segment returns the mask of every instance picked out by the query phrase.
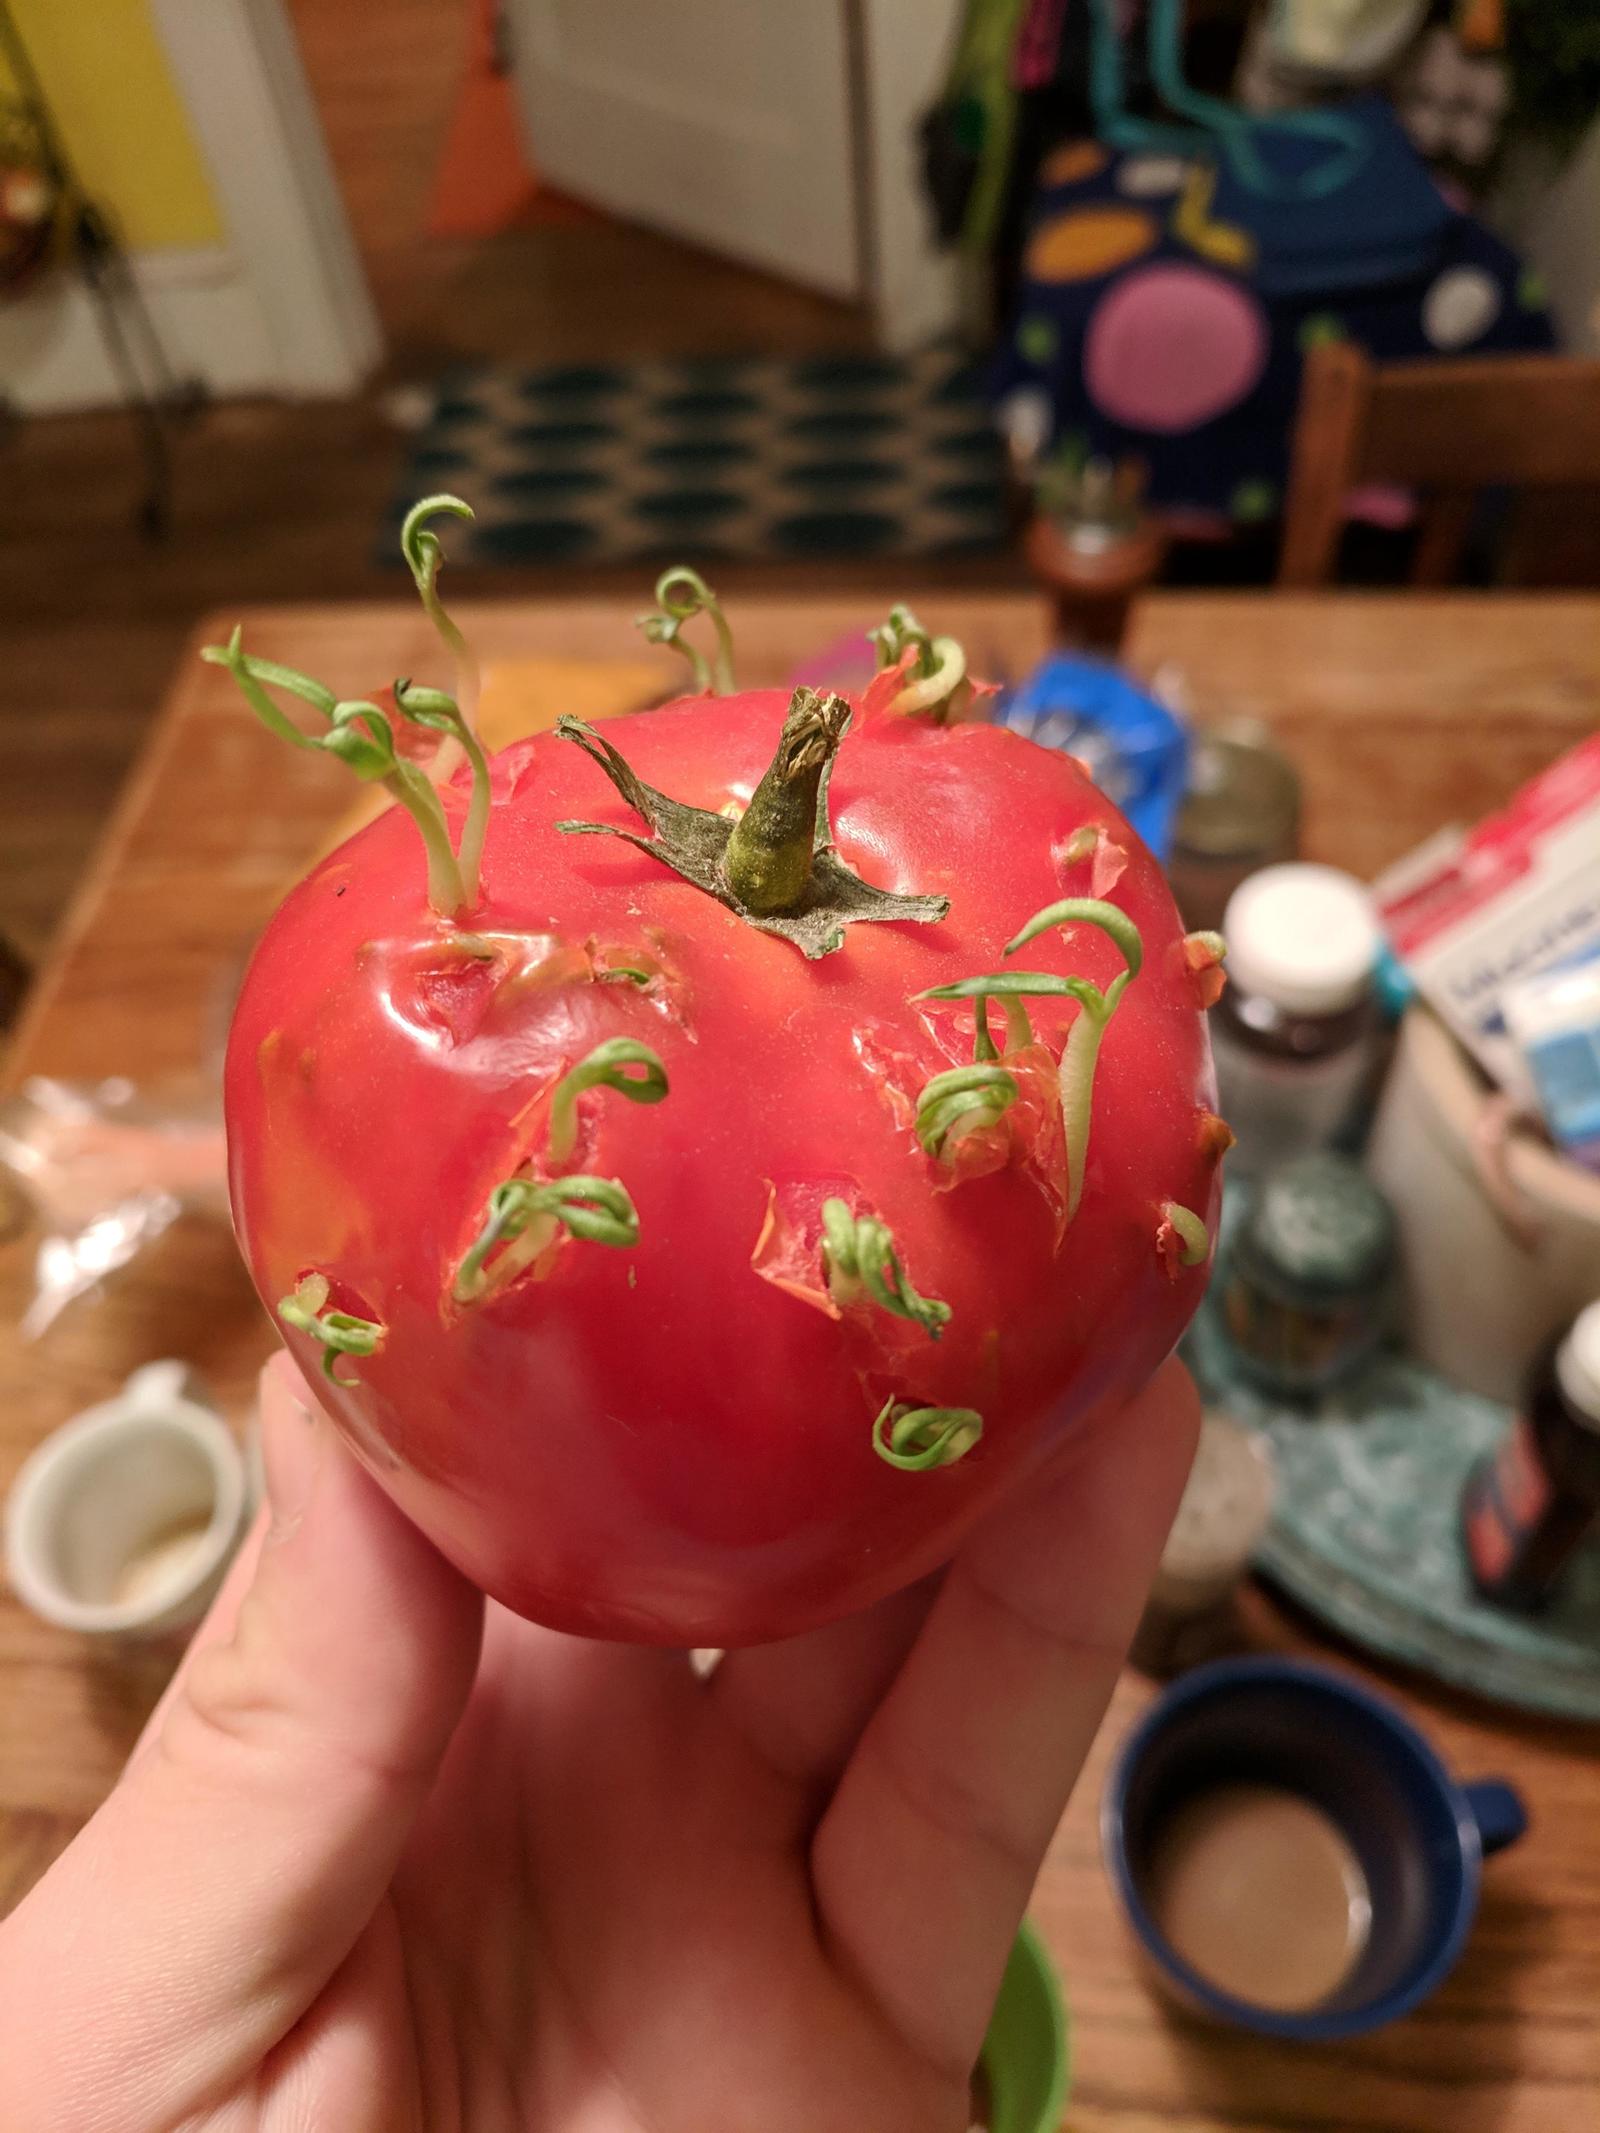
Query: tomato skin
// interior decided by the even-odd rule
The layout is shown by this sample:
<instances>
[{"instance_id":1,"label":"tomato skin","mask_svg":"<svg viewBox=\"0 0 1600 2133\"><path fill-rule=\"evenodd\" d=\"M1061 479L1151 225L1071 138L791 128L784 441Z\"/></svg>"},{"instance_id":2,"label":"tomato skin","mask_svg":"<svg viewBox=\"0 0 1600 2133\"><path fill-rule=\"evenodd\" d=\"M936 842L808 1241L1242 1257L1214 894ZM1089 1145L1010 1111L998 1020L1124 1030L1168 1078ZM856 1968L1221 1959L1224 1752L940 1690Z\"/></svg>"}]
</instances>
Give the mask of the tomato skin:
<instances>
[{"instance_id":1,"label":"tomato skin","mask_svg":"<svg viewBox=\"0 0 1600 2133\"><path fill-rule=\"evenodd\" d=\"M988 724L944 726L881 714L858 717L834 766L829 806L839 855L873 884L952 899L940 924L853 924L838 952L812 962L620 839L557 833L566 817L640 827L582 751L547 734L499 756L475 934L542 939L513 966L464 955L426 904L422 846L399 809L363 829L290 893L269 926L247 974L229 1045L226 1090L233 1210L252 1276L269 1309L311 1269L329 1276L336 1303L386 1327L378 1354L342 1360L330 1385L314 1341L290 1329L291 1351L381 1484L469 1577L516 1611L567 1631L679 1645L762 1642L852 1611L924 1573L1101 1398L1135 1390L1179 1339L1207 1277L1157 1249L1164 1203L1178 1201L1215 1227L1218 1163L1203 1126L1215 1102L1203 1011L1168 888L1134 834L1070 760ZM1065 1231L1038 1165L1022 1155L958 1182L916 1142L907 1104L931 1075L972 1057L972 1006L911 1002L925 988L1005 966L1004 944L1037 909L1089 889L1089 866L1062 849L1083 824L1100 825L1128 859L1109 896L1140 928L1145 960L1108 1026L1098 1063L1083 1201ZM632 1250L563 1239L549 1273L470 1306L452 1301L452 1280L493 1188L541 1148L550 1086L596 1044L624 1033L659 1052L671 1093L649 1108L599 1088L581 1097L578 1169L625 1182L641 1221ZM786 693L686 698L608 729L641 779L708 809L747 799L773 755ZM866 1302L830 1316L804 1237L789 1254L810 1300L751 1266L767 1218L805 1230L830 1192L888 1223L910 1282L952 1308L941 1339ZM981 1411L982 1441L953 1465L904 1473L873 1451L873 1419L888 1396ZM1108 984L1122 958L1098 929L1046 932L1012 960ZM1037 1032L1058 1055L1074 1003L1032 1001ZM593 969L640 952L659 971L647 989Z\"/></svg>"}]
</instances>

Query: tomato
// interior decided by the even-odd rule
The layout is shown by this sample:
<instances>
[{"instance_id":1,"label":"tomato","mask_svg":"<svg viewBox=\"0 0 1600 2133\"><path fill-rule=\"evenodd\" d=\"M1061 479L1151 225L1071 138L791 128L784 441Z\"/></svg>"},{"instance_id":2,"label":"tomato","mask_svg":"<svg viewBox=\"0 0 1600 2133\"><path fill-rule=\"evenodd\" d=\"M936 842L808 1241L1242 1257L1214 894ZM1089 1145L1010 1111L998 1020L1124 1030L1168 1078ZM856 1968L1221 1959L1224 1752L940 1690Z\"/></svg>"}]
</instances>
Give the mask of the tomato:
<instances>
[{"instance_id":1,"label":"tomato","mask_svg":"<svg viewBox=\"0 0 1600 2133\"><path fill-rule=\"evenodd\" d=\"M400 807L367 826L290 893L259 944L238 1003L225 1071L231 1183L238 1233L257 1287L349 1441L389 1493L466 1574L513 1610L567 1631L678 1645L733 1645L784 1636L863 1606L945 1561L976 1518L1049 1456L1095 1403L1134 1391L1176 1343L1203 1290L1226 1130L1216 1118L1204 1017L1215 948L1187 942L1158 866L1073 761L987 723L937 723L891 703L896 667L862 704L769 690L694 695L593 732L569 724L495 758L480 875L460 910L435 909L438 871ZM459 842L472 791L466 768L441 792L444 823ZM665 804L653 827L612 781L631 774ZM678 869L684 856L741 889L741 907ZM813 851L819 807L834 851Z\"/></svg>"}]
</instances>

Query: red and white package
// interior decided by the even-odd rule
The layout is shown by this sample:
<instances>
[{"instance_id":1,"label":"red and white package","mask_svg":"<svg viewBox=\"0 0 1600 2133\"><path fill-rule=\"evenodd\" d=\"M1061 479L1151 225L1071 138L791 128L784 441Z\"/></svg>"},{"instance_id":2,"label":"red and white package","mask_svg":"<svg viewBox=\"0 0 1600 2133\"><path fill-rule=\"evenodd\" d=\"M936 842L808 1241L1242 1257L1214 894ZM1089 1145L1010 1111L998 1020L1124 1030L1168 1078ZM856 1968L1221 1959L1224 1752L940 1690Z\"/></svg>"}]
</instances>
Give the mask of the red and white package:
<instances>
[{"instance_id":1,"label":"red and white package","mask_svg":"<svg viewBox=\"0 0 1600 2133\"><path fill-rule=\"evenodd\" d=\"M1424 996L1496 1081L1516 1095L1531 1096L1531 1079L1505 1024L1504 998L1507 987L1535 973L1600 954L1600 733L1585 740L1521 789L1506 809L1468 831L1444 830L1373 883L1374 901L1392 947Z\"/></svg>"}]
</instances>

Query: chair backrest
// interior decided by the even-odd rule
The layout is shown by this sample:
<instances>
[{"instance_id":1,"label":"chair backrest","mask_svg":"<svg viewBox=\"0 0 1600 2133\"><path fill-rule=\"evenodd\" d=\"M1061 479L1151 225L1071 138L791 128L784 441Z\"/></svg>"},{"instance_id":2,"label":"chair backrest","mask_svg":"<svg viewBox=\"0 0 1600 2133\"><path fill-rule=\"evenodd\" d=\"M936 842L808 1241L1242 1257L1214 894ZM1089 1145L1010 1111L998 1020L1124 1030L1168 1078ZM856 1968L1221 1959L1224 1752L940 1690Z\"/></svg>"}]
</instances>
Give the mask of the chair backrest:
<instances>
[{"instance_id":1,"label":"chair backrest","mask_svg":"<svg viewBox=\"0 0 1600 2133\"><path fill-rule=\"evenodd\" d=\"M1465 537L1474 492L1485 487L1600 486L1600 362L1554 355L1470 358L1376 366L1352 343L1316 347L1307 356L1297 417L1278 583L1311 588L1329 583L1336 563L1346 495L1361 484L1378 482L1417 489L1426 501L1413 571L1415 583L1446 583Z\"/></svg>"}]
</instances>

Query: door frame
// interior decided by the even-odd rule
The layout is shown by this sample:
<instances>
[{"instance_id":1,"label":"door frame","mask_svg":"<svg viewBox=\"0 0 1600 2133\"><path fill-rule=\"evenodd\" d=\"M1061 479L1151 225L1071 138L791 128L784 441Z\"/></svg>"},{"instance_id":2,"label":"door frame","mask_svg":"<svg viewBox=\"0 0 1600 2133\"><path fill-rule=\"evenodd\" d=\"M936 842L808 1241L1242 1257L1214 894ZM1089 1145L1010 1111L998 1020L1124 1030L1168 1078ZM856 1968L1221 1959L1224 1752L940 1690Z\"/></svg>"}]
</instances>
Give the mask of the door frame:
<instances>
[{"instance_id":1,"label":"door frame","mask_svg":"<svg viewBox=\"0 0 1600 2133\"><path fill-rule=\"evenodd\" d=\"M371 374L382 354L382 338L284 0L151 0L153 17L182 95L227 226L229 250L258 300L273 385L288 394L337 396L354 390Z\"/></svg>"},{"instance_id":2,"label":"door frame","mask_svg":"<svg viewBox=\"0 0 1600 2133\"><path fill-rule=\"evenodd\" d=\"M283 0L149 0L150 16L204 164L226 233L216 245L132 252L127 264L174 373L217 396L343 397L360 389L382 359L383 341ZM25 413L61 412L118 403L123 389L106 351L95 304L77 275L55 272L0 310L0 373L6 402Z\"/></svg>"}]
</instances>

